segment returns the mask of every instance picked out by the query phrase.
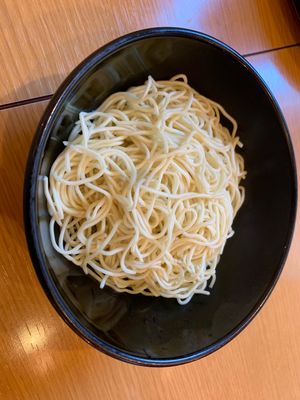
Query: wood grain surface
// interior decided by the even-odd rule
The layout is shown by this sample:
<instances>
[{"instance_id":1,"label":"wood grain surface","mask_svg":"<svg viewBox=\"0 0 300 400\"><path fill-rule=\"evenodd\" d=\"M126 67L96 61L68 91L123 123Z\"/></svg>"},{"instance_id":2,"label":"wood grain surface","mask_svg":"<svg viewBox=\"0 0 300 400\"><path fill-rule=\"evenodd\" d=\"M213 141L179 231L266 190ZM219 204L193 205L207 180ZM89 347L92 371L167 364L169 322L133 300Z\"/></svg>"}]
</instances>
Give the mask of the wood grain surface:
<instances>
[{"instance_id":1,"label":"wood grain surface","mask_svg":"<svg viewBox=\"0 0 300 400\"><path fill-rule=\"evenodd\" d=\"M103 44L123 34L139 29L156 26L177 26L195 29L210 34L227 43L243 54L263 51L269 49L300 43L300 32L298 22L292 4L292 0L84 0L2 0L0 8L0 43L1 55L0 84L0 104L10 103L27 98L45 95L53 92L66 75L84 58Z\"/></svg>"},{"instance_id":2,"label":"wood grain surface","mask_svg":"<svg viewBox=\"0 0 300 400\"><path fill-rule=\"evenodd\" d=\"M51 306L41 288L33 270L26 246L22 222L22 187L26 157L33 134L46 103L43 102L9 109L0 112L0 259L0 366L0 398L7 400L31 399L126 400L221 400L300 400L300 270L299 266L300 252L300 227L297 223L292 247L282 275L272 295L257 317L236 339L209 357L184 366L160 369L138 367L122 363L100 353L81 340L60 318ZM291 133L298 165L300 160L300 47L296 47L254 56L249 59L269 85L281 105Z\"/></svg>"}]
</instances>

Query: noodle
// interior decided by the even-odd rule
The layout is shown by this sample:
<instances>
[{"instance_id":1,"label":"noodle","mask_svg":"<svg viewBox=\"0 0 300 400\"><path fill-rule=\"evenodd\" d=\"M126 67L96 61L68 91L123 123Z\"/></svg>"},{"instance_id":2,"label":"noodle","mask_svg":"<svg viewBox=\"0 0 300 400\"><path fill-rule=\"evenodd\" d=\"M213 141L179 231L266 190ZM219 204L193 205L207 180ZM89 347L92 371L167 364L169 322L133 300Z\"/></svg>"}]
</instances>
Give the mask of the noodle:
<instances>
[{"instance_id":1,"label":"noodle","mask_svg":"<svg viewBox=\"0 0 300 400\"><path fill-rule=\"evenodd\" d=\"M232 225L234 217L244 201L244 188L239 186L241 180L246 175L243 158L235 152L236 145L242 147L237 135L237 123L220 105L199 94L189 86L185 75L177 75L170 80L157 82L151 77L141 86L131 88L126 92L116 93L107 98L97 110L89 113L81 112L64 150L53 163L49 176L44 178L44 189L50 215L50 235L54 249L99 281L101 289L106 285L119 292L176 298L180 304L187 304L195 293L209 294L208 287L212 287L215 281L216 268L227 239L233 235ZM232 133L220 123L227 119L232 127Z\"/></svg>"}]
</instances>

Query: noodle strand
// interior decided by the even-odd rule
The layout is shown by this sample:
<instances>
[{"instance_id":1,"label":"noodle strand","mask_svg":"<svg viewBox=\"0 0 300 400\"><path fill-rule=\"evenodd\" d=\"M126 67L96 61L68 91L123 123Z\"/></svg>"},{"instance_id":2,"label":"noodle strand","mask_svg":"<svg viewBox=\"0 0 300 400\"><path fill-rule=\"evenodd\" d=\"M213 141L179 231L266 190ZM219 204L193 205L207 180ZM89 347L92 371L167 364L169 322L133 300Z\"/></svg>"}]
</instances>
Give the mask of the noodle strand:
<instances>
[{"instance_id":1,"label":"noodle strand","mask_svg":"<svg viewBox=\"0 0 300 400\"><path fill-rule=\"evenodd\" d=\"M220 105L199 94L189 86L186 75L178 75L169 80L157 82L150 76L144 85L131 88L126 92L116 93L107 98L97 110L89 113L81 112L68 141L64 142L65 148L52 165L49 177L44 177L44 189L50 216L50 236L54 249L99 281L100 289L106 285L119 292L176 298L181 305L190 301L194 294L208 294L216 279L216 267L228 238L233 235L232 224L235 216L244 201L245 193L239 182L246 176L243 157L236 153L236 146L243 147L237 135L237 123ZM220 123L227 120L231 130Z\"/></svg>"}]
</instances>

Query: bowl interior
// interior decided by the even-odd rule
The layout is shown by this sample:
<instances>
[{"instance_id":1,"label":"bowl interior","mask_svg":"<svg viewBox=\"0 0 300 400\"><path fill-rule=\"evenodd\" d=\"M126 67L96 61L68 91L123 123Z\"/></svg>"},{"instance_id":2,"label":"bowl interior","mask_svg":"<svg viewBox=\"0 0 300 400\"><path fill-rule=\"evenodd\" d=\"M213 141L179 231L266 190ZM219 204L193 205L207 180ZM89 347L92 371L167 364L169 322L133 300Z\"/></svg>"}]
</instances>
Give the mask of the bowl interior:
<instances>
[{"instance_id":1,"label":"bowl interior","mask_svg":"<svg viewBox=\"0 0 300 400\"><path fill-rule=\"evenodd\" d=\"M94 110L109 94L144 82L150 73L155 79L167 79L178 73L186 73L191 86L201 93L218 102L239 122L239 134L245 147L241 150L248 174L244 184L246 191L246 200L236 218L234 225L235 234L227 243L217 270L217 280L210 296L196 295L188 305L181 306L174 300L116 293L110 289L100 290L96 282L55 252L51 245L48 230L49 219L41 181L38 182L36 195L33 200L37 209L36 232L43 254L43 273L47 278L48 285L55 285L63 301L60 305L66 315L73 315L79 327L92 333L96 345L109 344L108 350L121 351L131 356L150 360L182 357L190 353L204 354L207 348L219 347L229 333L240 328L260 304L273 285L279 273L292 230L292 219L295 196L293 166L286 131L271 97L245 63L221 46L213 44L209 40L168 35L158 37L144 38L116 46L110 54L94 58L85 66L85 74L73 79L69 91L50 116L45 127L44 135L49 135L39 166L39 175L48 174L51 165L63 147L62 143L68 136L80 110Z\"/></svg>"}]
</instances>

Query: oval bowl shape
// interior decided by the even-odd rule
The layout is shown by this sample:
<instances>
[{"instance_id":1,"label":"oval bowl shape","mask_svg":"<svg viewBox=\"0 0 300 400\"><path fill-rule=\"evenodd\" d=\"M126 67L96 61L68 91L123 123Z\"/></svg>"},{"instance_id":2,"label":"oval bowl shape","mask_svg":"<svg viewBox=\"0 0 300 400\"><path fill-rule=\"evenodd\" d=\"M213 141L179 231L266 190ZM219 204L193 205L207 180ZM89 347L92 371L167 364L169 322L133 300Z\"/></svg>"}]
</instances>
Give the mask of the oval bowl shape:
<instances>
[{"instance_id":1,"label":"oval bowl shape","mask_svg":"<svg viewBox=\"0 0 300 400\"><path fill-rule=\"evenodd\" d=\"M208 35L180 28L151 28L124 36L104 46L85 59L64 81L51 100L41 120L34 139L28 161L24 190L24 217L27 240L33 264L40 281L53 306L74 331L89 343L110 356L135 364L153 366L177 365L198 359L216 350L231 340L251 321L269 296L279 276L288 253L295 221L297 198L296 170L292 146L285 122L278 105L263 80L248 62L234 50ZM108 288L100 290L98 283L57 253L51 245L48 226L49 220L41 177L48 174L52 163L63 148L62 141L67 139L80 111L90 111L99 106L110 94L143 83L150 74L157 80L170 78L179 73L186 74L192 87L202 94L219 103L236 119L239 125L238 133L244 145L242 152L248 174L245 181L246 199L234 222L235 234L227 243L217 269L217 280L209 296L195 295L188 305L181 306L175 300L117 293Z\"/></svg>"}]
</instances>

